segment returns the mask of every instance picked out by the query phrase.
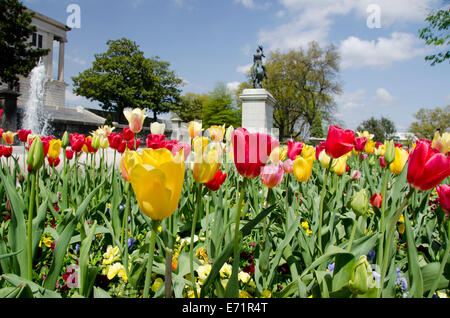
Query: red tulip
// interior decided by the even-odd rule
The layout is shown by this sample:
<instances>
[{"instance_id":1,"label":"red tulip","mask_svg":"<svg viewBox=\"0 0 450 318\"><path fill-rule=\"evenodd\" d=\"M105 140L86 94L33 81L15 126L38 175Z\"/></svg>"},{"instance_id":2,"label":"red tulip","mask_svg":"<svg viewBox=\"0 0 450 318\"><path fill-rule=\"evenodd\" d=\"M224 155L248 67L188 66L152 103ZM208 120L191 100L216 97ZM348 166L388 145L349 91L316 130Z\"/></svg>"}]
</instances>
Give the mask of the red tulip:
<instances>
[{"instance_id":1,"label":"red tulip","mask_svg":"<svg viewBox=\"0 0 450 318\"><path fill-rule=\"evenodd\" d=\"M303 149L303 143L301 142L297 142L288 140L287 143L288 148L287 155L289 159L294 160L295 160L298 155L300 155Z\"/></svg>"},{"instance_id":2,"label":"red tulip","mask_svg":"<svg viewBox=\"0 0 450 318\"><path fill-rule=\"evenodd\" d=\"M261 170L261 174L260 176L262 184L270 188L274 188L276 186L281 183L282 180L284 175L284 171L282 166L278 164L276 165L270 164L272 165L268 165L264 166Z\"/></svg>"},{"instance_id":3,"label":"red tulip","mask_svg":"<svg viewBox=\"0 0 450 318\"><path fill-rule=\"evenodd\" d=\"M436 189L438 193L439 197L440 204L442 208L446 213L447 216L450 212L450 185L447 185L446 184L442 185L436 186Z\"/></svg>"},{"instance_id":4,"label":"red tulip","mask_svg":"<svg viewBox=\"0 0 450 318\"><path fill-rule=\"evenodd\" d=\"M0 120L2 115L3 109L0 109Z\"/></svg>"},{"instance_id":5,"label":"red tulip","mask_svg":"<svg viewBox=\"0 0 450 318\"><path fill-rule=\"evenodd\" d=\"M450 157L448 157L436 150L432 149L430 144L426 142L419 142L409 156L408 164L407 179L410 184L419 190L426 191L438 185L441 181L450 176Z\"/></svg>"},{"instance_id":6,"label":"red tulip","mask_svg":"<svg viewBox=\"0 0 450 318\"><path fill-rule=\"evenodd\" d=\"M134 139L135 135L134 134L129 127L125 127L123 130L123 137L127 142Z\"/></svg>"},{"instance_id":7,"label":"red tulip","mask_svg":"<svg viewBox=\"0 0 450 318\"><path fill-rule=\"evenodd\" d=\"M316 147L316 151L315 156L316 156L316 160L319 160L319 156L322 151L325 150L325 141L324 143L323 141L319 143Z\"/></svg>"},{"instance_id":8,"label":"red tulip","mask_svg":"<svg viewBox=\"0 0 450 318\"><path fill-rule=\"evenodd\" d=\"M122 154L123 153L124 153L127 147L127 143L126 141L122 141L119 146L118 145L117 151Z\"/></svg>"},{"instance_id":9,"label":"red tulip","mask_svg":"<svg viewBox=\"0 0 450 318\"><path fill-rule=\"evenodd\" d=\"M206 183L205 184L206 187L212 191L217 191L221 186L224 182L226 178L227 174L226 173L222 173L222 171L218 170L213 178L213 179Z\"/></svg>"},{"instance_id":10,"label":"red tulip","mask_svg":"<svg viewBox=\"0 0 450 318\"><path fill-rule=\"evenodd\" d=\"M330 126L327 138L325 142L325 150L328 155L333 158L336 159L346 154L351 151L354 147L355 139L355 133L350 130L344 130L337 126L330 125Z\"/></svg>"},{"instance_id":11,"label":"red tulip","mask_svg":"<svg viewBox=\"0 0 450 318\"><path fill-rule=\"evenodd\" d=\"M122 134L120 133L112 133L107 137L111 149L117 150L122 142L123 138Z\"/></svg>"},{"instance_id":12,"label":"red tulip","mask_svg":"<svg viewBox=\"0 0 450 318\"><path fill-rule=\"evenodd\" d=\"M27 138L30 133L31 135L31 130L29 130L19 129L18 131L17 129L17 134L20 141L24 143L27 142Z\"/></svg>"},{"instance_id":13,"label":"red tulip","mask_svg":"<svg viewBox=\"0 0 450 318\"><path fill-rule=\"evenodd\" d=\"M260 175L262 167L264 167L273 149L279 146L279 142L271 139L269 135L262 133L250 133L244 128L241 127L234 130L231 137L233 146L233 154L236 168L241 175L248 178L254 178Z\"/></svg>"},{"instance_id":14,"label":"red tulip","mask_svg":"<svg viewBox=\"0 0 450 318\"><path fill-rule=\"evenodd\" d=\"M355 137L355 150L359 152L363 152L365 148L367 141L367 137Z\"/></svg>"},{"instance_id":15,"label":"red tulip","mask_svg":"<svg viewBox=\"0 0 450 318\"><path fill-rule=\"evenodd\" d=\"M161 134L162 135L153 134L149 134L146 139L146 143L148 148L154 149L158 149L165 148L166 144L165 137L165 135Z\"/></svg>"},{"instance_id":16,"label":"red tulip","mask_svg":"<svg viewBox=\"0 0 450 318\"><path fill-rule=\"evenodd\" d=\"M49 157L47 159L50 166L53 167L57 167L59 165L60 161L59 157L55 158L57 159L53 159Z\"/></svg>"},{"instance_id":17,"label":"red tulip","mask_svg":"<svg viewBox=\"0 0 450 318\"><path fill-rule=\"evenodd\" d=\"M84 145L85 141L85 136L81 134L75 133L74 134L70 134L69 138L70 140L71 147L74 152L79 153Z\"/></svg>"},{"instance_id":18,"label":"red tulip","mask_svg":"<svg viewBox=\"0 0 450 318\"><path fill-rule=\"evenodd\" d=\"M4 131L1 127L0 130L0 138L2 138Z\"/></svg>"},{"instance_id":19,"label":"red tulip","mask_svg":"<svg viewBox=\"0 0 450 318\"><path fill-rule=\"evenodd\" d=\"M12 145L11 147L7 147L2 145L0 145L0 157L3 156L6 158L8 158L12 155L13 149Z\"/></svg>"},{"instance_id":20,"label":"red tulip","mask_svg":"<svg viewBox=\"0 0 450 318\"><path fill-rule=\"evenodd\" d=\"M387 164L386 166L386 161L384 157L385 156L380 156L379 159L380 165L382 168L386 168Z\"/></svg>"},{"instance_id":21,"label":"red tulip","mask_svg":"<svg viewBox=\"0 0 450 318\"><path fill-rule=\"evenodd\" d=\"M128 149L133 150L137 150L139 148L141 141L138 137L136 140L136 148L135 145L135 140L132 140L128 141Z\"/></svg>"},{"instance_id":22,"label":"red tulip","mask_svg":"<svg viewBox=\"0 0 450 318\"><path fill-rule=\"evenodd\" d=\"M370 199L370 202L372 206L378 208L376 209L380 209L382 205L382 196L381 192L380 194L374 193Z\"/></svg>"},{"instance_id":23,"label":"red tulip","mask_svg":"<svg viewBox=\"0 0 450 318\"><path fill-rule=\"evenodd\" d=\"M71 149L66 149L66 157L68 160L72 160L73 159L74 151Z\"/></svg>"}]
</instances>

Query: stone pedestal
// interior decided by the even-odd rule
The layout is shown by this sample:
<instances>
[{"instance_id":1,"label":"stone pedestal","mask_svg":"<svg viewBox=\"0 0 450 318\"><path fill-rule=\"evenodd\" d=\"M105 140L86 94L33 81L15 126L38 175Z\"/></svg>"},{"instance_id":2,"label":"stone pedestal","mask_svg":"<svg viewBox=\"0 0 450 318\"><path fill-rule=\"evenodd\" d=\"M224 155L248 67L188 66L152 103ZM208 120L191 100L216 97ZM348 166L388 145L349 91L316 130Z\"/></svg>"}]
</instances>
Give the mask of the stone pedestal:
<instances>
[{"instance_id":1,"label":"stone pedestal","mask_svg":"<svg viewBox=\"0 0 450 318\"><path fill-rule=\"evenodd\" d=\"M273 108L276 102L273 96L269 92L264 89L245 89L239 97L242 102L242 127L246 128L250 132L264 132L273 135L278 135L273 129Z\"/></svg>"},{"instance_id":2,"label":"stone pedestal","mask_svg":"<svg viewBox=\"0 0 450 318\"><path fill-rule=\"evenodd\" d=\"M17 131L17 99L20 94L14 91L10 90L0 90L0 107L3 111L0 121L0 126L5 132L9 130L15 132Z\"/></svg>"}]
</instances>

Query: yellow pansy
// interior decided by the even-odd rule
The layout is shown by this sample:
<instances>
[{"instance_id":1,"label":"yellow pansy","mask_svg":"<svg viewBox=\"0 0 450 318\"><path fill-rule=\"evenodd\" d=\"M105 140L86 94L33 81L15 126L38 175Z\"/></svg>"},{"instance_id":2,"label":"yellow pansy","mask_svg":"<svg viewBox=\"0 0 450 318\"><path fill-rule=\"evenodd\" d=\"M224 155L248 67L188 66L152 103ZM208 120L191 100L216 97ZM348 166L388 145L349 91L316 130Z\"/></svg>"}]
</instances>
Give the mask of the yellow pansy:
<instances>
[{"instance_id":1,"label":"yellow pansy","mask_svg":"<svg viewBox=\"0 0 450 318\"><path fill-rule=\"evenodd\" d=\"M114 262L119 260L120 258L120 251L118 246L116 246L113 248L110 244L107 248L107 250L103 255L103 257L104 259L102 263L105 265L108 265L113 263Z\"/></svg>"},{"instance_id":2,"label":"yellow pansy","mask_svg":"<svg viewBox=\"0 0 450 318\"><path fill-rule=\"evenodd\" d=\"M154 293L156 293L161 286L162 286L163 282L164 281L160 278L157 278L154 282L151 288Z\"/></svg>"},{"instance_id":3,"label":"yellow pansy","mask_svg":"<svg viewBox=\"0 0 450 318\"><path fill-rule=\"evenodd\" d=\"M251 276L247 273L243 271L240 271L238 274L238 280L242 281L244 284L248 283L251 278Z\"/></svg>"},{"instance_id":4,"label":"yellow pansy","mask_svg":"<svg viewBox=\"0 0 450 318\"><path fill-rule=\"evenodd\" d=\"M45 237L41 238L41 239L39 243L39 247L41 247L41 244L43 244L49 248L52 246L53 241L51 237Z\"/></svg>"},{"instance_id":5,"label":"yellow pansy","mask_svg":"<svg viewBox=\"0 0 450 318\"><path fill-rule=\"evenodd\" d=\"M199 278L199 279L202 283L209 275L211 271L211 264L207 264L197 267L196 271L197 271Z\"/></svg>"},{"instance_id":6,"label":"yellow pansy","mask_svg":"<svg viewBox=\"0 0 450 318\"><path fill-rule=\"evenodd\" d=\"M121 278L126 282L128 280L124 266L120 263L114 263L113 265L109 265L103 270L103 274L107 274L106 275L109 280L112 280L116 275L120 278Z\"/></svg>"},{"instance_id":7,"label":"yellow pansy","mask_svg":"<svg viewBox=\"0 0 450 318\"><path fill-rule=\"evenodd\" d=\"M229 278L231 275L232 270L232 266L230 264L226 263L225 262L219 272L222 279L223 278Z\"/></svg>"}]
</instances>

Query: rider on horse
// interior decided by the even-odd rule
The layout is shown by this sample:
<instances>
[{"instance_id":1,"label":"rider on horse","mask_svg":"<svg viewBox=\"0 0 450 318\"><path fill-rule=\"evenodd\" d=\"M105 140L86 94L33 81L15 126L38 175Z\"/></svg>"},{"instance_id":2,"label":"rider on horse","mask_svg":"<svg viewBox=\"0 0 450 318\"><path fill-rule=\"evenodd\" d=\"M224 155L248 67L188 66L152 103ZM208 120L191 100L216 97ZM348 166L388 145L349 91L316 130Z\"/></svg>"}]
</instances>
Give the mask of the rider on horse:
<instances>
[{"instance_id":1,"label":"rider on horse","mask_svg":"<svg viewBox=\"0 0 450 318\"><path fill-rule=\"evenodd\" d=\"M262 83L265 77L267 79L266 69L262 63L262 58L265 57L263 53L263 47L259 46L257 50L257 53L253 55L254 61L254 63L252 71L252 80L254 88L262 88Z\"/></svg>"}]
</instances>

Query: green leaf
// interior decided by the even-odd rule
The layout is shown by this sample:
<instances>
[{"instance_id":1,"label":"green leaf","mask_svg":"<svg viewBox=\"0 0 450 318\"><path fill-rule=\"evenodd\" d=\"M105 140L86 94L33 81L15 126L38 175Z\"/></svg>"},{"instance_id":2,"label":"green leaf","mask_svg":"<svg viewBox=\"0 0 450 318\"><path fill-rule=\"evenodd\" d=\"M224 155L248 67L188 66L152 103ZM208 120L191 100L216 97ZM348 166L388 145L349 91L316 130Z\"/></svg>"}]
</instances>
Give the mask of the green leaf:
<instances>
[{"instance_id":1,"label":"green leaf","mask_svg":"<svg viewBox=\"0 0 450 318\"><path fill-rule=\"evenodd\" d=\"M34 297L37 298L61 298L60 294L47 289L36 284L28 280L18 276L14 274L5 274L1 276L1 277L14 286L18 286L21 284L26 284L30 287Z\"/></svg>"},{"instance_id":2,"label":"green leaf","mask_svg":"<svg viewBox=\"0 0 450 318\"><path fill-rule=\"evenodd\" d=\"M433 262L435 263L430 263L421 268L423 283L423 292L429 292L433 284L436 280L440 269L440 262ZM436 290L443 289L450 289L450 265L448 262L444 269L444 273L440 275L438 285Z\"/></svg>"},{"instance_id":3,"label":"green leaf","mask_svg":"<svg viewBox=\"0 0 450 318\"><path fill-rule=\"evenodd\" d=\"M411 224L408 217L408 213L404 213L405 225L405 229L407 244L408 272L410 287L409 296L411 297L422 298L424 293L423 286L423 282L422 273L419 266L419 261L417 253L416 245Z\"/></svg>"},{"instance_id":4,"label":"green leaf","mask_svg":"<svg viewBox=\"0 0 450 318\"><path fill-rule=\"evenodd\" d=\"M86 238L82 241L80 249L79 266L79 289L80 295L85 297L89 297L93 287L95 277L97 273L97 267L94 268L89 265L89 254L92 242L97 224L97 221L94 221L89 233Z\"/></svg>"}]
</instances>

